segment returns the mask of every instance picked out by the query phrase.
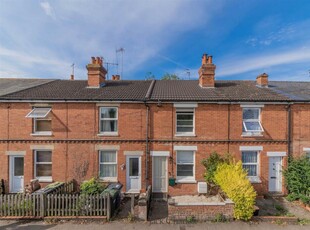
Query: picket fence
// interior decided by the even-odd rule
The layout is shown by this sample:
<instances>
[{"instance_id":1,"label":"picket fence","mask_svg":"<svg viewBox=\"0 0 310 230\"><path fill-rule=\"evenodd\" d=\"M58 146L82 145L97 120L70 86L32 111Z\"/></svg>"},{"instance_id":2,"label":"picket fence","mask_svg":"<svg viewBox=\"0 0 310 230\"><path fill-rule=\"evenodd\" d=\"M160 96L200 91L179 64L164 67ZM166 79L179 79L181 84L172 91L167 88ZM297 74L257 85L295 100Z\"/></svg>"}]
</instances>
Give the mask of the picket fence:
<instances>
[{"instance_id":1,"label":"picket fence","mask_svg":"<svg viewBox=\"0 0 310 230\"><path fill-rule=\"evenodd\" d=\"M43 217L76 216L103 216L110 220L111 214L111 201L109 193L101 195L62 194L16 194L0 195L0 216L12 216L35 217Z\"/></svg>"}]
</instances>

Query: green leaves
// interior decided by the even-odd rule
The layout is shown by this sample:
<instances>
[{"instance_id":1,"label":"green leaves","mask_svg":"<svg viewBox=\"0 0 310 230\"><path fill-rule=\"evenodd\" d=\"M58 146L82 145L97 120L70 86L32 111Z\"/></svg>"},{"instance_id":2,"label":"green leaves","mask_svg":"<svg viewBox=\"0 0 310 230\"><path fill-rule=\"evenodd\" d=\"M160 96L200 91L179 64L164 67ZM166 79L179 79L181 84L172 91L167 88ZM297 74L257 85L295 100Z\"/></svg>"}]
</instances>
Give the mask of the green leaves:
<instances>
[{"instance_id":1,"label":"green leaves","mask_svg":"<svg viewBox=\"0 0 310 230\"><path fill-rule=\"evenodd\" d=\"M96 178L92 178L88 181L86 181L82 183L80 187L82 195L83 194L89 194L87 195L100 194L105 188L105 187L99 183L99 182Z\"/></svg>"},{"instance_id":2,"label":"green leaves","mask_svg":"<svg viewBox=\"0 0 310 230\"><path fill-rule=\"evenodd\" d=\"M228 163L220 163L217 167L216 171L214 173L214 182L219 185L223 192L225 192L228 197L235 203L234 210L234 218L242 220L249 220L253 216L254 210L254 206L256 197L256 193L253 187L250 182L247 178L247 173L242 167L241 161L236 163L232 162Z\"/></svg>"},{"instance_id":3,"label":"green leaves","mask_svg":"<svg viewBox=\"0 0 310 230\"><path fill-rule=\"evenodd\" d=\"M295 159L293 158L290 159L288 167L284 170L283 174L285 178L285 180L289 193L290 193L287 199L291 201L299 199L304 203L306 204L310 204L310 159L305 156L303 156Z\"/></svg>"}]
</instances>

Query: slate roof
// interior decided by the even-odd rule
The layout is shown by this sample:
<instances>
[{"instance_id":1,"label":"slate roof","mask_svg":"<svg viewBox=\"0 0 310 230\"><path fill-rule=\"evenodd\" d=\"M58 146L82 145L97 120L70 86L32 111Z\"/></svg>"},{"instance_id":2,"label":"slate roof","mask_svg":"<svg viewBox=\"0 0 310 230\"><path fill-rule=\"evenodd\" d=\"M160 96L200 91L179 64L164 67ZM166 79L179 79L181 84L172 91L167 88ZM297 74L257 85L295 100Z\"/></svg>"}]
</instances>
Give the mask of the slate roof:
<instances>
[{"instance_id":1,"label":"slate roof","mask_svg":"<svg viewBox=\"0 0 310 230\"><path fill-rule=\"evenodd\" d=\"M0 96L1 96L12 93L37 86L53 81L54 80L46 79L28 79L8 78L0 78Z\"/></svg>"},{"instance_id":2,"label":"slate roof","mask_svg":"<svg viewBox=\"0 0 310 230\"><path fill-rule=\"evenodd\" d=\"M0 99L19 100L84 100L103 100L124 101L128 101L135 100L133 101L143 100L152 81L107 81L103 87L99 88L87 88L87 80L56 80L49 83L29 89L24 90L14 93L2 96Z\"/></svg>"},{"instance_id":3,"label":"slate roof","mask_svg":"<svg viewBox=\"0 0 310 230\"><path fill-rule=\"evenodd\" d=\"M279 81L270 81L269 84L269 88L275 92L288 97L292 100L295 101L310 101L310 82L297 82Z\"/></svg>"},{"instance_id":4,"label":"slate roof","mask_svg":"<svg viewBox=\"0 0 310 230\"><path fill-rule=\"evenodd\" d=\"M33 82L29 81L23 81L26 79L0 79L0 100L56 100L91 101L144 101L147 95L149 96L148 100L155 101L200 101L213 102L221 101L225 102L229 101L236 102L276 102L299 101L310 101L310 82L287 82L281 81L277 82L271 81L268 88L258 88L255 81L216 81L215 88L201 88L198 83L198 80L176 80L156 81L152 83L152 81L135 80L107 81L103 87L99 88L87 88L87 80L55 80L33 79ZM9 86L13 87L11 91Z\"/></svg>"},{"instance_id":5,"label":"slate roof","mask_svg":"<svg viewBox=\"0 0 310 230\"><path fill-rule=\"evenodd\" d=\"M151 99L154 100L173 101L177 100L182 101L287 101L291 99L283 95L279 94L268 88L261 88L257 87L255 81L216 81L215 88L201 88L199 85L197 80L173 80L169 81L157 81L153 90Z\"/></svg>"}]
</instances>

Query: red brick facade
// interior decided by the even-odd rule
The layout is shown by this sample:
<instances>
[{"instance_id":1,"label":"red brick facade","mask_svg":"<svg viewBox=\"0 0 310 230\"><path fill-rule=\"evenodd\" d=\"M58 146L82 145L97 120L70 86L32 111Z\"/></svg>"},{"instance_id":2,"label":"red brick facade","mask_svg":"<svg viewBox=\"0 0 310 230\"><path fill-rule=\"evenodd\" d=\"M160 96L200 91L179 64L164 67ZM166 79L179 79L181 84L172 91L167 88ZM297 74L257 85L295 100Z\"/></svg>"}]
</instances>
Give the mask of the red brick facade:
<instances>
[{"instance_id":1,"label":"red brick facade","mask_svg":"<svg viewBox=\"0 0 310 230\"><path fill-rule=\"evenodd\" d=\"M48 146L52 151L52 181L66 181L77 177L75 169L80 167L83 162L88 162L88 169L86 177L81 179L87 179L93 176L98 176L99 166L98 147L103 146L117 146L117 179L124 184L124 191L126 191L126 167L120 167L126 164L125 151L142 151L141 166L141 189L145 190L147 184L152 183L152 157L147 154L148 158L147 168L148 174L146 179L146 166L145 162L146 150L146 106L142 103L99 103L49 103L52 109L52 136L32 136L33 120L25 117L31 110L34 105L27 102L16 103L0 103L0 160L1 164L0 171L0 178L4 178L6 185L6 191L9 191L9 151L25 151L24 160L24 183L27 184L34 176L34 149ZM168 160L168 177L176 177L176 155L175 146L196 146L195 159L195 178L197 182L204 181L203 177L204 169L200 162L215 151L221 154L231 153L237 160L241 159L240 146L262 146L263 150L259 153L259 176L262 181L253 185L260 195L268 192L268 159L267 152L288 152L288 109L286 104L266 104L261 109L261 120L264 130L263 135L258 137L242 137L242 107L238 104L215 104L199 103L195 111L195 136L187 137L175 137L176 127L176 109L171 102L163 105L150 104L148 135L149 140L148 151L167 151L171 154ZM303 104L291 105L291 117L292 123L291 154L298 155L306 148L310 147L310 106ZM114 105L118 107L118 136L99 136L99 106ZM197 194L197 183L179 183L174 186L168 186L169 195ZM283 156L282 161L284 168L287 163L287 156ZM284 182L282 192L285 193Z\"/></svg>"}]
</instances>

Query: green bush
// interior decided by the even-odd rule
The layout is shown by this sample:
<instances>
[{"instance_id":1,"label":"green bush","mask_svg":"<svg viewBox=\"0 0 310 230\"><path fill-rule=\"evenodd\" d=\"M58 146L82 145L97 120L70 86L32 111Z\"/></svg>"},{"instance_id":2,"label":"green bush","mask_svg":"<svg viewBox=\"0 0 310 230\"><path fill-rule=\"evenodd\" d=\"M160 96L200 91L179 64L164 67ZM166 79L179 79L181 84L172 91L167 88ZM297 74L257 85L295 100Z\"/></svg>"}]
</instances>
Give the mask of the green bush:
<instances>
[{"instance_id":1,"label":"green bush","mask_svg":"<svg viewBox=\"0 0 310 230\"><path fill-rule=\"evenodd\" d=\"M253 187L247 177L247 172L242 168L242 164L240 161L237 163L225 163L219 164L216 170L214 175L214 179L215 183L219 185L222 191L235 203L234 210L234 218L242 220L249 220L253 216L254 210L254 206L256 197L256 193Z\"/></svg>"},{"instance_id":2,"label":"green bush","mask_svg":"<svg viewBox=\"0 0 310 230\"><path fill-rule=\"evenodd\" d=\"M288 188L289 194L287 198L290 201L296 200L298 199L302 201L303 203L308 204L310 203L310 160L306 156L302 156L302 157L294 159L294 158L290 159L289 162L287 169L284 170L283 175L284 175L287 188Z\"/></svg>"},{"instance_id":3,"label":"green bush","mask_svg":"<svg viewBox=\"0 0 310 230\"><path fill-rule=\"evenodd\" d=\"M213 152L208 158L202 160L202 163L203 165L206 169L204 175L204 177L209 187L208 192L211 193L212 188L217 187L214 181L214 174L216 170L218 165L222 163L228 163L231 161L231 157L228 153L224 156L219 155L217 152Z\"/></svg>"},{"instance_id":4,"label":"green bush","mask_svg":"<svg viewBox=\"0 0 310 230\"><path fill-rule=\"evenodd\" d=\"M87 194L91 195L96 194L100 194L105 188L106 187L99 183L99 182L96 178L92 178L88 181L86 181L82 183L80 187L81 193L82 194Z\"/></svg>"}]
</instances>

